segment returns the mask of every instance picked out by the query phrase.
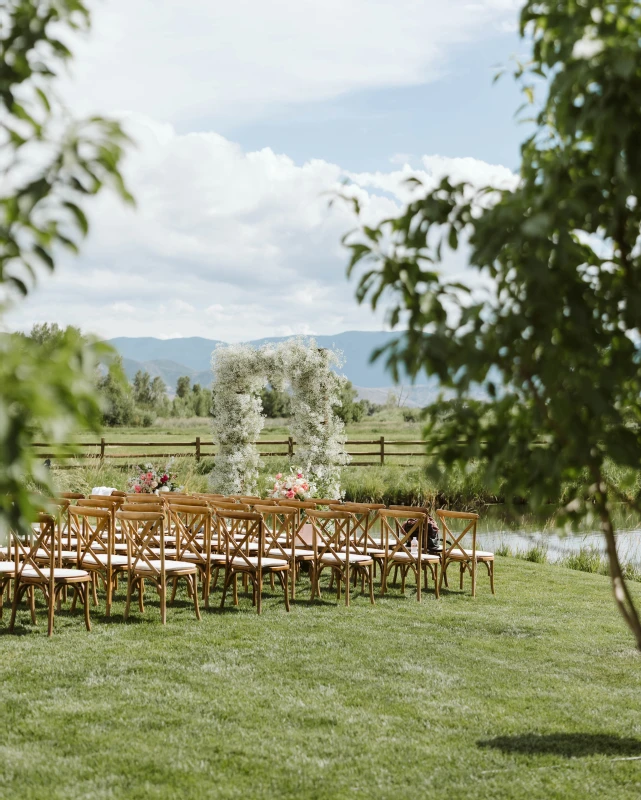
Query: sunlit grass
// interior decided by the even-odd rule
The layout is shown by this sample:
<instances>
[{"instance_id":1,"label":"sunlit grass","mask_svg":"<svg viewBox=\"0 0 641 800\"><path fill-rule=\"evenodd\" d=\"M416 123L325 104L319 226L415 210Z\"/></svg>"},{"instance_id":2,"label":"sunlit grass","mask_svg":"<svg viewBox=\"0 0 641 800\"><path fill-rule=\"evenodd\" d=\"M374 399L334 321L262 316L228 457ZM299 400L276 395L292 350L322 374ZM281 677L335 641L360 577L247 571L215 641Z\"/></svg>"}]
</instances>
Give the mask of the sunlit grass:
<instances>
[{"instance_id":1,"label":"sunlit grass","mask_svg":"<svg viewBox=\"0 0 641 800\"><path fill-rule=\"evenodd\" d=\"M219 590L214 593L212 607L199 624L182 594L163 628L150 590L145 615L133 610L129 624L122 621L124 592L121 585L111 621L92 608L93 630L87 635L80 615L58 614L54 638L47 639L43 607L35 629L21 610L15 635L7 635L7 614L0 623L0 704L4 732L0 740L0 798L219 798L468 797L530 800L535 797L583 798L587 795L636 800L641 789L638 761L612 761L641 754L639 657L615 610L607 578L514 559L498 559L496 598L490 595L486 578L481 578L477 599L453 589L436 602L431 591L419 605L411 589L403 598L396 587L373 607L358 595L349 609L337 604L332 593L310 606L304 580L290 614L285 613L281 593L267 591L261 618L242 593L240 607L218 612Z\"/></svg>"}]
</instances>

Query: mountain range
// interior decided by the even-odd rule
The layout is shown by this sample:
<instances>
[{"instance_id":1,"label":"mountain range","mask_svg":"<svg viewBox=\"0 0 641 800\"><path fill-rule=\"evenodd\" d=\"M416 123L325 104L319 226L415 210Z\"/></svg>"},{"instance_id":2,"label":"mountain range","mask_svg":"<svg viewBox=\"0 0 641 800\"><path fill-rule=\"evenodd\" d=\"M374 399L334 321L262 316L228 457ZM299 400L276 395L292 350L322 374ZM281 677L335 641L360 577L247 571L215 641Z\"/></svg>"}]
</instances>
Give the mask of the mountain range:
<instances>
[{"instance_id":1,"label":"mountain range","mask_svg":"<svg viewBox=\"0 0 641 800\"><path fill-rule=\"evenodd\" d=\"M160 376L167 386L169 393L173 395L178 377L188 375L192 382L206 386L210 384L212 377L210 364L212 352L216 346L225 342L197 337L178 338L163 340L151 337L115 337L108 342L121 354L126 375L131 381L138 370L147 371L152 377ZM313 337L319 347L341 350L345 362L340 371L347 377L358 390L360 396L376 402L385 402L388 391L396 385L381 360L372 363L370 359L373 351L394 339L399 334L380 331L350 331L334 335ZM424 405L438 394L438 380L424 378L420 384L403 390L407 405ZM257 348L266 343L279 343L293 337L272 337L248 342Z\"/></svg>"}]
</instances>

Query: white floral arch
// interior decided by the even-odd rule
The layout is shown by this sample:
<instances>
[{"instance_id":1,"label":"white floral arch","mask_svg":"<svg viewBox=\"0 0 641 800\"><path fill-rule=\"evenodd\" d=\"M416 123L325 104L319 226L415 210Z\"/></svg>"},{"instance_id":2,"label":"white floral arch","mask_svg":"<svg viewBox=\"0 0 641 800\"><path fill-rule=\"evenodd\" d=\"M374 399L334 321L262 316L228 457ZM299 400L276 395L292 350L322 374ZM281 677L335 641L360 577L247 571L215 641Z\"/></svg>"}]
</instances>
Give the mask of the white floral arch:
<instances>
[{"instance_id":1,"label":"white floral arch","mask_svg":"<svg viewBox=\"0 0 641 800\"><path fill-rule=\"evenodd\" d=\"M256 348L246 345L219 345L212 354L214 423L214 441L217 446L215 465L210 477L212 489L223 494L256 492L260 458L254 443L258 439L264 424L260 392L268 383L281 390L288 382L292 388L292 413L291 432L297 443L296 463L316 486L320 496L340 498L340 468L349 462L349 457L344 448L345 432L343 421L334 414L334 407L340 404L340 391L346 379L331 369L342 364L339 352L317 348L316 341L297 338L275 345Z\"/></svg>"}]
</instances>

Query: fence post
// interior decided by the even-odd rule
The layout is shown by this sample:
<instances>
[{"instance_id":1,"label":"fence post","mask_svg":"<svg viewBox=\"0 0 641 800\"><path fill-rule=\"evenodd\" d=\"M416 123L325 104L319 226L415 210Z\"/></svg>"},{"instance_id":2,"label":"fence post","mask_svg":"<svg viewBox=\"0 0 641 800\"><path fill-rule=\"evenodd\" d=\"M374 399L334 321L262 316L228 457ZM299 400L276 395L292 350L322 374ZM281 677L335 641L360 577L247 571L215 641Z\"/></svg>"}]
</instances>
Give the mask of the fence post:
<instances>
[{"instance_id":1,"label":"fence post","mask_svg":"<svg viewBox=\"0 0 641 800\"><path fill-rule=\"evenodd\" d=\"M100 443L100 458L101 462L104 462L105 454L105 441L104 437L102 437Z\"/></svg>"},{"instance_id":2,"label":"fence post","mask_svg":"<svg viewBox=\"0 0 641 800\"><path fill-rule=\"evenodd\" d=\"M385 462L385 447L384 436L380 436L380 462L381 466L383 466Z\"/></svg>"},{"instance_id":3,"label":"fence post","mask_svg":"<svg viewBox=\"0 0 641 800\"><path fill-rule=\"evenodd\" d=\"M290 459L293 458L294 454L293 437L289 435L288 440L288 456Z\"/></svg>"},{"instance_id":4,"label":"fence post","mask_svg":"<svg viewBox=\"0 0 641 800\"><path fill-rule=\"evenodd\" d=\"M195 444L196 448L196 461L199 462L201 458L201 440L199 436L198 437L197 435Z\"/></svg>"}]
</instances>

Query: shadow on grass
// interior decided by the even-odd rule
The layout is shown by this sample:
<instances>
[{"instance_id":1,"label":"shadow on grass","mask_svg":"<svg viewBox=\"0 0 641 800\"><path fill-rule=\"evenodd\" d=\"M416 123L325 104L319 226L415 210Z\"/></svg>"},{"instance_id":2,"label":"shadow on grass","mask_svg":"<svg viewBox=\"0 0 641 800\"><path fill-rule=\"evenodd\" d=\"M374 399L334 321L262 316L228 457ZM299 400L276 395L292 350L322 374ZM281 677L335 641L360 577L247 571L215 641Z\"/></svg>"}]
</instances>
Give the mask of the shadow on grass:
<instances>
[{"instance_id":1,"label":"shadow on grass","mask_svg":"<svg viewBox=\"0 0 641 800\"><path fill-rule=\"evenodd\" d=\"M641 756L641 740L630 737L623 737L609 734L565 733L541 734L528 733L511 736L502 736L487 740L481 740L477 742L478 747L498 750L506 754L541 755L548 754L574 758L596 755L631 757Z\"/></svg>"}]
</instances>

